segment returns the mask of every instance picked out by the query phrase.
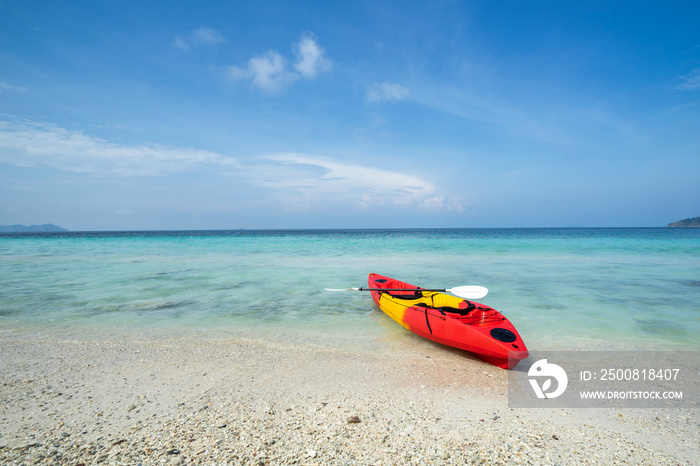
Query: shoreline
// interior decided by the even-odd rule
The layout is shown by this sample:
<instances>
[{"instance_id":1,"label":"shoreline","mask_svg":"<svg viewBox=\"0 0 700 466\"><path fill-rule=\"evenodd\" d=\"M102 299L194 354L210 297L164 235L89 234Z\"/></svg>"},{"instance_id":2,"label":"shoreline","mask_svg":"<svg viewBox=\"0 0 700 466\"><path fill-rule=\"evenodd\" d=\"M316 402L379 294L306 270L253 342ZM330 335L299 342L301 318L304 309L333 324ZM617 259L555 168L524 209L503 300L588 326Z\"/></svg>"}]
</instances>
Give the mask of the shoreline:
<instances>
[{"instance_id":1,"label":"shoreline","mask_svg":"<svg viewBox=\"0 0 700 466\"><path fill-rule=\"evenodd\" d=\"M698 459L700 439L698 413L687 409L581 409L533 410L507 408L507 372L459 352L436 345L424 345L410 352L400 348L376 355L295 343L239 338L206 341L136 338L128 340L52 339L39 340L29 335L14 334L0 342L3 358L1 394L4 405L0 421L0 462L60 464L91 463L118 464L399 464L526 463L543 464L692 464Z\"/></svg>"}]
</instances>

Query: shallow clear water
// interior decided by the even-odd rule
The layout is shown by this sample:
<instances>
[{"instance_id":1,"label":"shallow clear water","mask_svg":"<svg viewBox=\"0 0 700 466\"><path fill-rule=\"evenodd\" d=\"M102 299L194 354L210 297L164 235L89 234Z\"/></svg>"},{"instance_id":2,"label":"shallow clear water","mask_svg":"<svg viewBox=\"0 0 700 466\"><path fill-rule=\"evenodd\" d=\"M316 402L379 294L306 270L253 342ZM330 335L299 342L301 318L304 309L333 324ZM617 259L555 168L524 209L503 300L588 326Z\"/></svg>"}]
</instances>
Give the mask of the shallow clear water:
<instances>
[{"instance_id":1,"label":"shallow clear water","mask_svg":"<svg viewBox=\"0 0 700 466\"><path fill-rule=\"evenodd\" d=\"M5 334L28 328L39 336L52 334L157 336L186 335L196 338L222 338L239 335L371 348L407 339L405 331L377 310L368 294L357 292L327 292L323 289L365 286L370 271L391 276L422 287L487 286L491 293L481 301L503 312L514 324L530 349L700 349L700 229L453 229L447 230L347 230L89 233L0 235L0 330Z\"/></svg>"}]
</instances>

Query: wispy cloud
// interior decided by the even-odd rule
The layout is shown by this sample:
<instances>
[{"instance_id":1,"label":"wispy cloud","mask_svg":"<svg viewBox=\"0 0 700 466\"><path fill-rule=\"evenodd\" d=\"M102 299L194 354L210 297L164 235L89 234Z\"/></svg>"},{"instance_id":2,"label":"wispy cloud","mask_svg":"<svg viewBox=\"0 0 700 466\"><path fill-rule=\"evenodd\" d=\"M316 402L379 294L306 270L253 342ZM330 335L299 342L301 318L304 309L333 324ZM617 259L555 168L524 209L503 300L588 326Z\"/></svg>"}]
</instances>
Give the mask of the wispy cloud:
<instances>
[{"instance_id":1,"label":"wispy cloud","mask_svg":"<svg viewBox=\"0 0 700 466\"><path fill-rule=\"evenodd\" d=\"M691 71L691 73L680 78L684 81L683 83L673 87L673 89L678 90L700 90L700 68L696 68Z\"/></svg>"},{"instance_id":2,"label":"wispy cloud","mask_svg":"<svg viewBox=\"0 0 700 466\"><path fill-rule=\"evenodd\" d=\"M71 131L52 124L23 121L0 121L0 162L23 167L46 167L68 172L129 176L160 175L176 172L187 172L207 164L231 166L236 163L235 159L207 151L187 148L177 148L158 145L139 145L117 144L76 131Z\"/></svg>"},{"instance_id":3,"label":"wispy cloud","mask_svg":"<svg viewBox=\"0 0 700 466\"><path fill-rule=\"evenodd\" d=\"M188 51L197 46L212 46L224 43L228 42L227 41L223 34L218 30L207 27L201 27L184 36L177 36L173 42L173 46L182 50Z\"/></svg>"},{"instance_id":4,"label":"wispy cloud","mask_svg":"<svg viewBox=\"0 0 700 466\"><path fill-rule=\"evenodd\" d=\"M425 106L433 110L467 120L486 124L497 131L511 135L544 142L548 144L570 144L570 138L562 126L562 121L549 119L541 110L549 104L543 101L541 107L534 108L526 104L505 100L489 91L479 92L448 84L432 83L412 90L410 100L415 103Z\"/></svg>"},{"instance_id":5,"label":"wispy cloud","mask_svg":"<svg viewBox=\"0 0 700 466\"><path fill-rule=\"evenodd\" d=\"M254 86L266 92L272 93L277 92L296 81L300 79L315 79L318 74L330 70L332 63L324 51L312 36L308 35L301 38L299 42L292 45L292 49L296 59L292 66L293 71L288 69L286 60L278 51L270 50L259 56L251 58L245 67L230 66L228 70L228 76L235 80L250 80Z\"/></svg>"},{"instance_id":6,"label":"wispy cloud","mask_svg":"<svg viewBox=\"0 0 700 466\"><path fill-rule=\"evenodd\" d=\"M197 172L237 179L234 185L263 188L265 202L272 202L289 210L319 210L346 207L370 210L387 207L423 211L461 212L465 210L460 204L445 197L433 183L415 174L344 162L325 157L296 153L285 153L244 158L234 157L204 150L163 146L152 144L119 144L52 124L32 121L0 119L0 163L21 167L48 169L99 176L124 177L159 176Z\"/></svg>"},{"instance_id":7,"label":"wispy cloud","mask_svg":"<svg viewBox=\"0 0 700 466\"><path fill-rule=\"evenodd\" d=\"M438 188L432 183L412 174L361 165L351 164L303 154L288 153L268 156L269 160L276 162L281 165L274 165L274 173L259 171L257 179L252 182L267 187L287 188L288 192L297 194L286 199L289 203L298 202L299 198L314 197L325 202L353 205L358 208L369 209L383 206L413 208L430 206L430 200L435 198L444 199L436 195ZM433 203L433 207L445 210L450 206L457 208L458 203L452 203L443 200L442 205Z\"/></svg>"},{"instance_id":8,"label":"wispy cloud","mask_svg":"<svg viewBox=\"0 0 700 466\"><path fill-rule=\"evenodd\" d=\"M366 100L367 102L378 103L385 100L394 101L405 99L409 94L408 89L400 84L387 82L386 81L382 83L377 83L367 86Z\"/></svg>"},{"instance_id":9,"label":"wispy cloud","mask_svg":"<svg viewBox=\"0 0 700 466\"><path fill-rule=\"evenodd\" d=\"M11 85L11 84L1 81L0 82L0 93L3 92L25 92L29 89L23 87Z\"/></svg>"}]
</instances>

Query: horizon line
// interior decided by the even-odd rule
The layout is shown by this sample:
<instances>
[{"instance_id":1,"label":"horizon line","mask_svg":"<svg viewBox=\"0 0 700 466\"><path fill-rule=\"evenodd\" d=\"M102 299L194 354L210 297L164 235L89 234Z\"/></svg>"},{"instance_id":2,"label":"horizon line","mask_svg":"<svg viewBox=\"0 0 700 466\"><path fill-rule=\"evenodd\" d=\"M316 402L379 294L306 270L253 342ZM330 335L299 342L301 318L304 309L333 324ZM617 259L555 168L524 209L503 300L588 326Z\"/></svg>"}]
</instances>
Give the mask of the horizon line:
<instances>
[{"instance_id":1,"label":"horizon line","mask_svg":"<svg viewBox=\"0 0 700 466\"><path fill-rule=\"evenodd\" d=\"M64 228L64 231L0 231L0 234L46 234L85 233L175 233L198 232L238 232L247 231L251 232L260 231L337 231L398 230L422 230L519 230L536 229L540 230L573 229L686 229L699 227L673 227L667 226L550 226L546 227L534 226L488 227L320 227L298 228L279 227L271 228L225 228L203 229L129 229L81 230L69 230Z\"/></svg>"}]
</instances>

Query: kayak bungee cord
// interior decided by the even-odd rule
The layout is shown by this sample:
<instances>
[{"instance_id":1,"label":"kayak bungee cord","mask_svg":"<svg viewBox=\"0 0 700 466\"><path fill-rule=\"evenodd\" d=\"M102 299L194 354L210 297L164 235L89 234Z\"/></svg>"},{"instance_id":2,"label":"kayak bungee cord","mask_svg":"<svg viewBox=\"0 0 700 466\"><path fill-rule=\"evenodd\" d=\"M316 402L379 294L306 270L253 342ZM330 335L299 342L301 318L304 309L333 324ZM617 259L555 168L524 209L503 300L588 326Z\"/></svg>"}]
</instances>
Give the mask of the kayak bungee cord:
<instances>
[{"instance_id":1,"label":"kayak bungee cord","mask_svg":"<svg viewBox=\"0 0 700 466\"><path fill-rule=\"evenodd\" d=\"M465 314L456 317L450 316L450 318L457 320L466 325L474 325L482 323L496 324L502 322L507 319L500 312L494 309L479 306L473 308ZM429 297L433 306L429 306L424 303L419 303L411 304L395 301L394 303L408 309L411 308L425 307L426 321L428 315L439 318L443 320L447 317L444 311L440 308L434 306L434 296L438 293L430 293L427 297L424 293L422 297L428 298ZM491 311L490 315L478 317L468 316L474 311ZM385 291L387 290L378 290L380 297L386 293L388 296L397 297ZM428 313L428 310L437 310L441 314ZM473 304L465 299L469 307ZM428 322L429 330L430 327Z\"/></svg>"}]
</instances>

